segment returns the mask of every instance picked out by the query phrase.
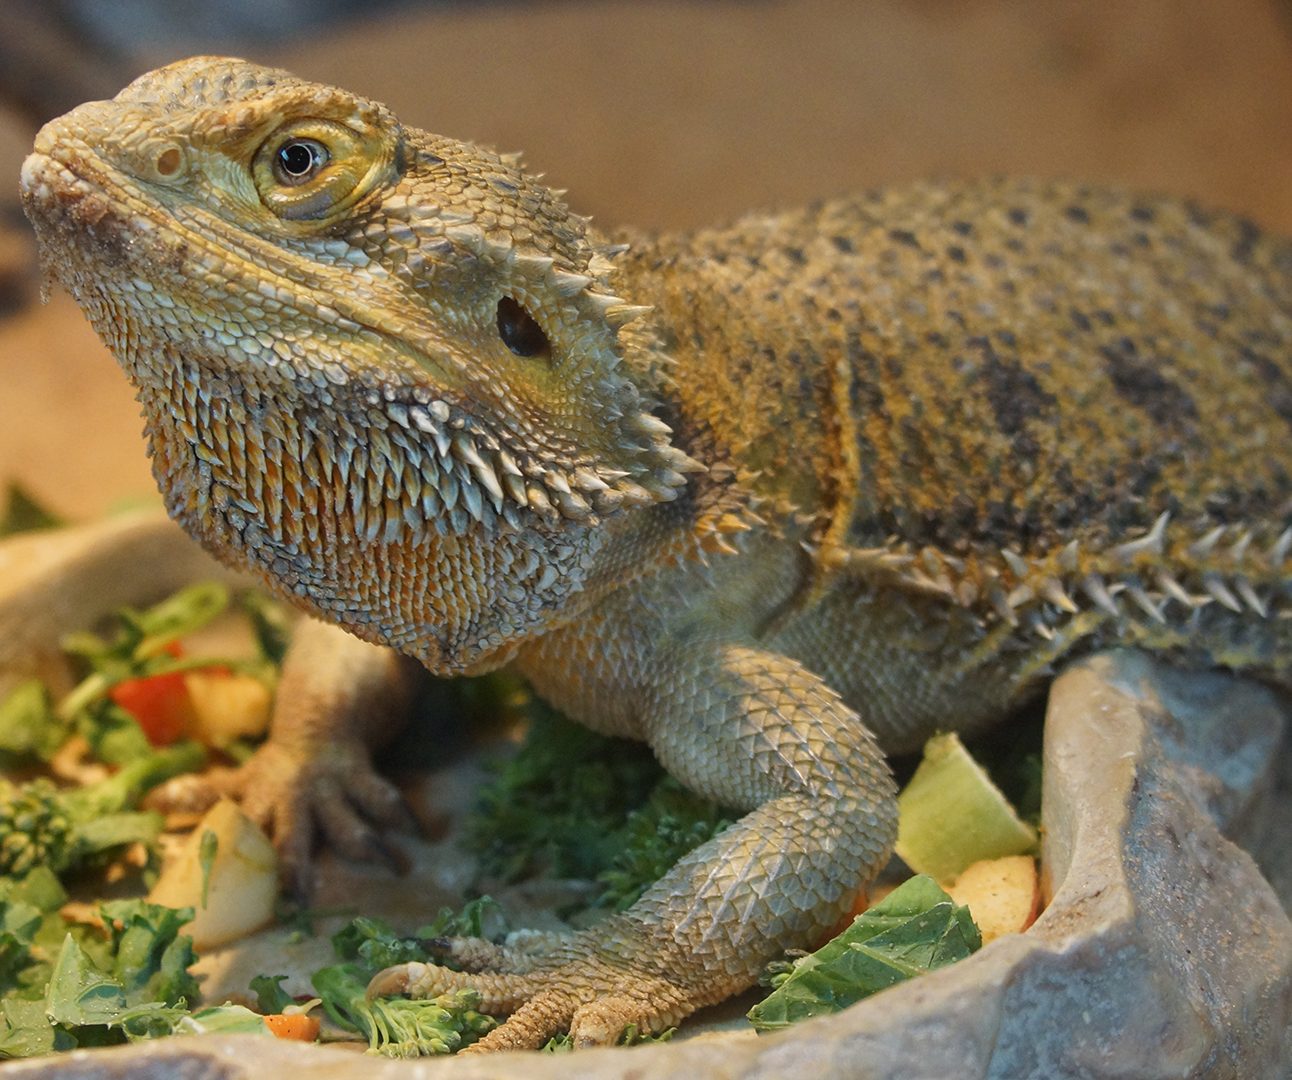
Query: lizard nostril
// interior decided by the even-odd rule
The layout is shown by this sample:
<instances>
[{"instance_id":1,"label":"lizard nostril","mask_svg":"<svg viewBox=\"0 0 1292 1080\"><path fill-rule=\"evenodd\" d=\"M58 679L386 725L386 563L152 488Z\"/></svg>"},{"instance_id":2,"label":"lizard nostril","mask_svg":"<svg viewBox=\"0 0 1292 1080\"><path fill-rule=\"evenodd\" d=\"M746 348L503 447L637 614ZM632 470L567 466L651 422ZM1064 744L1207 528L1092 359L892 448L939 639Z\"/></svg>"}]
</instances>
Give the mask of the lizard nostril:
<instances>
[{"instance_id":1,"label":"lizard nostril","mask_svg":"<svg viewBox=\"0 0 1292 1080\"><path fill-rule=\"evenodd\" d=\"M155 166L158 175L168 178L175 176L180 169L182 162L182 156L180 150L176 147L172 146L161 152L156 159Z\"/></svg>"}]
</instances>

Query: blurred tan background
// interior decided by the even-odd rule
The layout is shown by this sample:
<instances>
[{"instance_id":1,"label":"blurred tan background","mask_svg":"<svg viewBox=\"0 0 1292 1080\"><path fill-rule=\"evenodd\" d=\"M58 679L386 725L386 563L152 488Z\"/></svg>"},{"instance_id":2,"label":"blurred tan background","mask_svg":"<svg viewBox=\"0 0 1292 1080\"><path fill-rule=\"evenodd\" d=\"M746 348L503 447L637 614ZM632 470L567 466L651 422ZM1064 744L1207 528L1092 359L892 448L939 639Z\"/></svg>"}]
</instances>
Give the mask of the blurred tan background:
<instances>
[{"instance_id":1,"label":"blurred tan background","mask_svg":"<svg viewBox=\"0 0 1292 1080\"><path fill-rule=\"evenodd\" d=\"M663 229L686 228L756 209L919 176L1015 173L1080 177L1200 198L1250 215L1268 227L1292 233L1292 4L1284 0L731 0L404 3L358 21L363 4L332 4L341 12L296 33L289 19L270 33L193 18L185 28L82 41L68 1L7 0L0 12L0 63L22 87L9 86L0 117L0 220L0 490L15 479L60 512L83 517L152 491L135 407L123 378L64 294L38 305L34 260L16 212L16 173L43 111L114 92L129 76L194 52L234 52L386 100L408 124L517 150L583 213ZM100 5L116 13L133 5Z\"/></svg>"}]
</instances>

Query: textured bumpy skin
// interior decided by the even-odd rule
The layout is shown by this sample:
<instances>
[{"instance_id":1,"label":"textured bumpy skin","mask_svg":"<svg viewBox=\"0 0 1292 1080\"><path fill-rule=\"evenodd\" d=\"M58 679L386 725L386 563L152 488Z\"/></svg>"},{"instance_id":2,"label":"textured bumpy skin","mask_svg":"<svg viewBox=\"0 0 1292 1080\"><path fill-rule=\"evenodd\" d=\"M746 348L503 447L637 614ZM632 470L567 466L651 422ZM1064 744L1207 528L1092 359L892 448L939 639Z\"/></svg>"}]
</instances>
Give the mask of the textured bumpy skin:
<instances>
[{"instance_id":1,"label":"textured bumpy skin","mask_svg":"<svg viewBox=\"0 0 1292 1080\"><path fill-rule=\"evenodd\" d=\"M537 955L462 946L474 974L416 965L380 976L380 986L429 993L466 982L482 988L486 1007L516 1011L481 1047L534 1046L565 1026L583 1043L611 1041L627 1022L656 1029L746 986L780 949L814 944L886 858L894 834L894 789L881 752L915 748L934 729L985 727L1039 691L1064 658L1123 643L1288 681L1292 386L1292 249L1238 220L1184 205L1071 186L1009 182L913 186L677 238L602 235L504 156L404 127L381 105L233 59L195 58L143 76L110 102L89 103L42 129L21 181L48 272L74 294L138 388L159 482L173 516L209 549L326 620L447 674L514 665L553 703L594 728L645 740L680 781L747 814L687 857L627 912ZM244 775L244 788L289 834L304 816L352 838L366 828L337 801L379 802L361 750L309 768L283 768L281 746L351 744L328 709L304 709Z\"/></svg>"}]
</instances>

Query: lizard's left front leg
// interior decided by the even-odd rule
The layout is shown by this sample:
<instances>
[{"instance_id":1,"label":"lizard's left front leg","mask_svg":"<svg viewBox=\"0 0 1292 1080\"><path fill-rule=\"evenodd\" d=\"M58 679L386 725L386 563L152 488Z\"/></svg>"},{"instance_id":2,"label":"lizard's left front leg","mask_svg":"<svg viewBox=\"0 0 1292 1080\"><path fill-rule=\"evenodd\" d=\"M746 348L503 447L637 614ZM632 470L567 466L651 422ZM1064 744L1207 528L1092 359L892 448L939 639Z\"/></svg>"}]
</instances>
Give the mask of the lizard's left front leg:
<instances>
[{"instance_id":1,"label":"lizard's left front leg","mask_svg":"<svg viewBox=\"0 0 1292 1080\"><path fill-rule=\"evenodd\" d=\"M641 731L669 772L694 791L723 804L749 811L737 823L684 857L631 908L565 940L549 955L518 964L520 970L460 973L435 965L409 964L383 972L374 979L374 991L430 996L467 985L481 991L483 1011L512 1012L511 1018L471 1049L533 1048L567 1028L578 1046L613 1043L628 1024L654 1032L754 984L763 966L787 948L812 946L842 918L859 890L881 867L895 837L895 790L887 764L857 715L821 679L786 657L741 644L688 643L660 656L641 700Z\"/></svg>"}]
</instances>

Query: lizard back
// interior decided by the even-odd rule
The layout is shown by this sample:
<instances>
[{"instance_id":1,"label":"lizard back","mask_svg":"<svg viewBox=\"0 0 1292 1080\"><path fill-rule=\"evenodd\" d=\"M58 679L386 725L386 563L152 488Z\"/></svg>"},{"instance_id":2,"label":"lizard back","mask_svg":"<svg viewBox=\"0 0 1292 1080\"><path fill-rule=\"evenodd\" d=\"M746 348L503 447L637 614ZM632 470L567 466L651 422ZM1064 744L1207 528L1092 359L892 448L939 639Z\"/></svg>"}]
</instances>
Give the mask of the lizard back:
<instances>
[{"instance_id":1,"label":"lizard back","mask_svg":"<svg viewBox=\"0 0 1292 1080\"><path fill-rule=\"evenodd\" d=\"M717 443L759 476L760 498L781 508L781 521L808 523L802 539L813 555L795 610L811 605L841 574L924 594L943 615L948 605L970 611L978 632L1019 648L1018 627L1047 660L1080 642L1137 641L1169 648L1214 637L1207 656L1268 667L1284 636L1258 630L1272 644L1255 649L1234 626L1270 620L1282 606L1292 482L1292 244L1264 235L1249 222L1182 203L1060 183L997 180L959 185L919 185L744 221L687 238L665 238L627 267L634 292L656 303L676 365L682 410L703 416Z\"/></svg>"}]
</instances>

